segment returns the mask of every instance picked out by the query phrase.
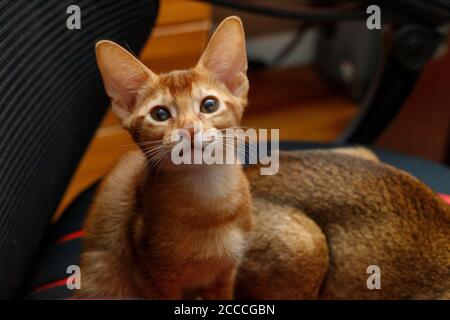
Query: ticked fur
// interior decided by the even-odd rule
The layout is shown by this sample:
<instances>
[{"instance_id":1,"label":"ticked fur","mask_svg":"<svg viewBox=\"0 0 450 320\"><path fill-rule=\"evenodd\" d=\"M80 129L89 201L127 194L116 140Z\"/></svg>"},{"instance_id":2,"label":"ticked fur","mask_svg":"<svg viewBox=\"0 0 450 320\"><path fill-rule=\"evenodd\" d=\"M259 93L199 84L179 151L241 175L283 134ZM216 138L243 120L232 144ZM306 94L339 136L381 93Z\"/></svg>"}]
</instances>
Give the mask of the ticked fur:
<instances>
[{"instance_id":1,"label":"ticked fur","mask_svg":"<svg viewBox=\"0 0 450 320\"><path fill-rule=\"evenodd\" d=\"M291 299L450 299L450 207L425 185L411 175L379 161L375 155L366 149L347 149L286 152L280 154L280 172L273 176L259 176L258 170L248 168L247 175L251 184L254 208L263 208L267 210L256 210L254 238L241 265L237 285L237 296L242 298ZM381 288L371 290L367 284L370 275L366 270L374 264L381 269Z\"/></svg>"},{"instance_id":2,"label":"ticked fur","mask_svg":"<svg viewBox=\"0 0 450 320\"><path fill-rule=\"evenodd\" d=\"M114 112L142 150L124 156L101 184L85 225L86 235L81 262L82 288L75 296L102 298L157 298L174 299L200 296L206 299L232 299L235 279L237 297L259 299L366 299L449 298L450 242L450 209L428 188L410 175L380 162L367 150L310 151L281 154L279 174L261 177L252 167L244 173L239 165L187 166L176 167L169 162L164 148L156 149L154 145L169 145L171 132L179 128L190 128L195 121L202 121L203 128L219 130L238 126L247 102L248 86L244 37L240 20L230 17L219 27L196 67L157 76L125 50L112 42L104 41L97 45L97 59ZM379 265L382 271L382 290L369 290L366 283L368 265ZM203 98L210 95L218 98L220 106L215 115L198 113L198 105ZM165 105L173 117L168 122L160 123L149 117L149 112L157 105Z\"/></svg>"},{"instance_id":3,"label":"ticked fur","mask_svg":"<svg viewBox=\"0 0 450 320\"><path fill-rule=\"evenodd\" d=\"M174 299L200 297L207 299L232 299L235 273L244 252L252 226L251 199L249 184L240 165L175 165L170 160L170 152L173 145L170 134L179 129L192 130L196 122L201 122L203 130L221 130L239 125L247 101L248 81L246 75L247 66L244 36L240 20L234 16L225 20L218 28L196 67L191 69L156 75L120 46L109 41L97 43L97 60L113 110L141 150L132 152L123 157L101 184L85 225L86 234L81 262L82 286L76 297ZM206 97L215 97L219 109L210 113L201 112L200 105ZM171 116L162 120L152 115L152 111L162 107ZM192 132L193 138L204 132Z\"/></svg>"}]
</instances>

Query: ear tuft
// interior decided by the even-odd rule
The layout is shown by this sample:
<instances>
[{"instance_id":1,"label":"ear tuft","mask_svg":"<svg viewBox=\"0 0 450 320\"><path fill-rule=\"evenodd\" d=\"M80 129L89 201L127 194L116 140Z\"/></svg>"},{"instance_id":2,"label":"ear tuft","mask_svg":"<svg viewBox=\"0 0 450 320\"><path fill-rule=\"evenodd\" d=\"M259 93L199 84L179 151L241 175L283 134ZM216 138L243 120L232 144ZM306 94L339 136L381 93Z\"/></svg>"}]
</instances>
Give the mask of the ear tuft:
<instances>
[{"instance_id":1,"label":"ear tuft","mask_svg":"<svg viewBox=\"0 0 450 320\"><path fill-rule=\"evenodd\" d=\"M232 16L225 19L217 28L197 65L198 68L205 70L219 81L225 84L231 93L239 97L246 95L248 90L248 81L246 76L247 66L247 60L244 31L241 20L237 16Z\"/></svg>"},{"instance_id":2,"label":"ear tuft","mask_svg":"<svg viewBox=\"0 0 450 320\"><path fill-rule=\"evenodd\" d=\"M146 82L152 76L152 72L130 53L119 45L111 41L103 40L96 43L96 51L97 63L101 73L106 91L112 102L113 110L118 117L123 122L127 119L133 110L138 92Z\"/></svg>"}]
</instances>

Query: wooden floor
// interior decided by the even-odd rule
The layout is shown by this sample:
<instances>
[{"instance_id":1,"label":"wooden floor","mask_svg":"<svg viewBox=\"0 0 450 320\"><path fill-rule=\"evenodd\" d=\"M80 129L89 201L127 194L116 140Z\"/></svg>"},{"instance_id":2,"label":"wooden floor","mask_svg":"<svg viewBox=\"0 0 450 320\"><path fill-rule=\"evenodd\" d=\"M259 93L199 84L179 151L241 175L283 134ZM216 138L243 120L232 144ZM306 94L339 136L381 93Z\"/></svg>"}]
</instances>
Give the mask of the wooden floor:
<instances>
[{"instance_id":1,"label":"wooden floor","mask_svg":"<svg viewBox=\"0 0 450 320\"><path fill-rule=\"evenodd\" d=\"M249 106L244 116L243 124L260 128L280 128L280 139L285 140L301 140L330 141L336 138L356 113L356 105L331 88L311 67L298 67L281 70L272 70L249 73L250 84Z\"/></svg>"},{"instance_id":2,"label":"wooden floor","mask_svg":"<svg viewBox=\"0 0 450 320\"><path fill-rule=\"evenodd\" d=\"M337 93L320 78L311 67L303 67L281 70L261 71L249 73L251 86L249 98L249 106L244 117L243 125L247 125L267 129L276 128L280 129L280 139L285 140L301 140L330 141L337 137L355 114L356 108L354 104ZM120 127L114 115L108 113L79 166L55 216L55 220L60 213L74 198L80 192L107 173L121 155L133 148L131 140L127 132Z\"/></svg>"}]
</instances>

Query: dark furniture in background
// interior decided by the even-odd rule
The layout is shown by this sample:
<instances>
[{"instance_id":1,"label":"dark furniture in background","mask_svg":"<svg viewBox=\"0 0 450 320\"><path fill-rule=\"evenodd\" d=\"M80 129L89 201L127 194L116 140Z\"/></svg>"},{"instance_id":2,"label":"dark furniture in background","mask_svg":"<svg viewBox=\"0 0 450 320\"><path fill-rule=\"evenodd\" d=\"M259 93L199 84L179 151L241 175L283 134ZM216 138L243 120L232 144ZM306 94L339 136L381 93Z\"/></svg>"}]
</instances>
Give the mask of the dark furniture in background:
<instances>
[{"instance_id":1,"label":"dark furniture in background","mask_svg":"<svg viewBox=\"0 0 450 320\"><path fill-rule=\"evenodd\" d=\"M330 26L341 21L350 21L365 22L369 16L366 12L366 8L371 5L377 5L381 8L382 26L384 31L389 31L389 39L381 43L384 54L381 58L377 73L365 95L361 104L360 110L353 122L337 141L341 143L353 143L372 144L395 117L412 91L425 65L434 55L438 47L445 44L447 33L447 25L450 21L450 1L440 0L346 0L325 1L334 4L329 6L313 6L319 2L309 1L250 0L246 1L232 0L202 0L210 3L235 9L282 18L296 20L309 25ZM372 32L381 32L376 30Z\"/></svg>"}]
</instances>

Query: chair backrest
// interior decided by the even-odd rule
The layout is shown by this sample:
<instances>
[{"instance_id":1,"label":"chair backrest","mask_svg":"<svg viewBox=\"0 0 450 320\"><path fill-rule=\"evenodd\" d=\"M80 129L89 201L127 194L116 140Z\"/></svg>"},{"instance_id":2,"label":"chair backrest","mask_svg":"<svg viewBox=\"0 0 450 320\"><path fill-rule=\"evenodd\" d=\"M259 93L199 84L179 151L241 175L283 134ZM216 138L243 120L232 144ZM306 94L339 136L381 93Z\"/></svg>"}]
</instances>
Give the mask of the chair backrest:
<instances>
[{"instance_id":1,"label":"chair backrest","mask_svg":"<svg viewBox=\"0 0 450 320\"><path fill-rule=\"evenodd\" d=\"M0 5L0 298L12 298L17 294L27 269L38 249L46 228L80 159L108 106L95 60L94 44L99 39L110 39L127 46L134 52L139 52L153 26L158 10L158 0L1 0ZM77 5L81 11L81 29L70 30L65 22L77 11L66 10L71 5Z\"/></svg>"}]
</instances>

